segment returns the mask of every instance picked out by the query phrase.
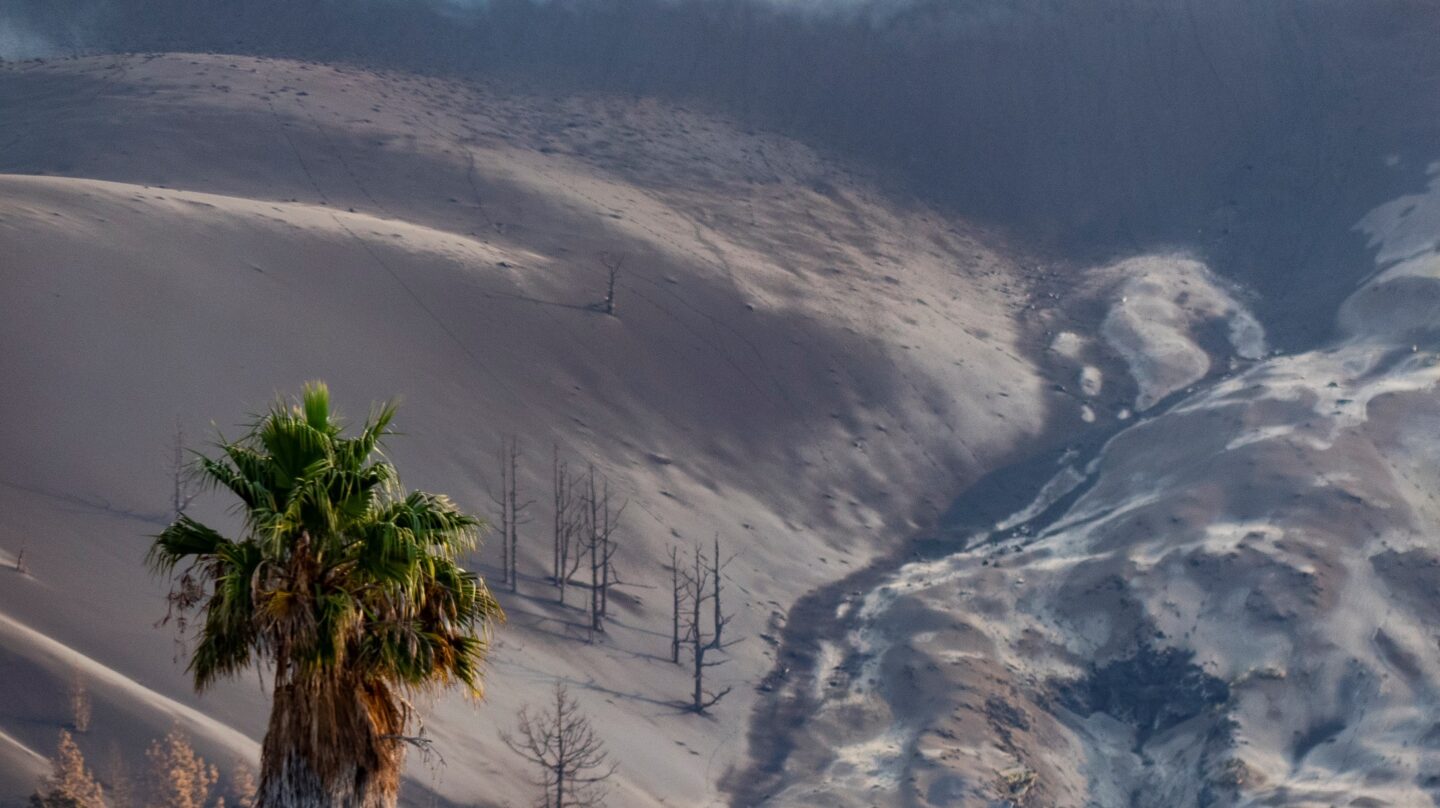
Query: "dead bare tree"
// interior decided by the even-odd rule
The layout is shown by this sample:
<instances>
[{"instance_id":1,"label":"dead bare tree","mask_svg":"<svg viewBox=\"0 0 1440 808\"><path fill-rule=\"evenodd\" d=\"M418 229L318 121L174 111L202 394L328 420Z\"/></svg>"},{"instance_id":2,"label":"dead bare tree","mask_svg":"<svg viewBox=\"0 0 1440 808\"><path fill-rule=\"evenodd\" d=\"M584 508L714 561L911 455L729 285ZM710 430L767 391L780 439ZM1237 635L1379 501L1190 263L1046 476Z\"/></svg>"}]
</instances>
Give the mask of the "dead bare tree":
<instances>
[{"instance_id":1,"label":"dead bare tree","mask_svg":"<svg viewBox=\"0 0 1440 808\"><path fill-rule=\"evenodd\" d=\"M697 547L692 551L692 569L681 573L685 614L683 627L683 642L690 648L692 665L693 691L689 708L694 712L701 714L724 698L733 689L728 687L716 693L707 692L703 684L706 669L723 664L727 660L707 661L706 657L712 652L722 652L736 642L724 640L724 630L733 618L723 609L721 580L723 569L729 562L721 560L718 534L713 546L713 554L707 554L703 548ZM708 605L712 616L708 635L703 624Z\"/></svg>"},{"instance_id":2,"label":"dead bare tree","mask_svg":"<svg viewBox=\"0 0 1440 808\"><path fill-rule=\"evenodd\" d=\"M604 804L605 791L604 784L616 772L616 764L609 762L601 740L564 685L557 683L554 689L553 708L535 717L528 706L521 708L516 734L501 732L501 740L513 751L535 765L541 773L534 783L543 790L543 796L536 804L545 808L595 808Z\"/></svg>"},{"instance_id":3,"label":"dead bare tree","mask_svg":"<svg viewBox=\"0 0 1440 808\"><path fill-rule=\"evenodd\" d=\"M575 581L575 577L580 570L584 560L583 544L584 538L583 515L578 515L565 526L564 543L562 547L562 576L559 599L561 604L565 603L567 587Z\"/></svg>"},{"instance_id":4,"label":"dead bare tree","mask_svg":"<svg viewBox=\"0 0 1440 808\"><path fill-rule=\"evenodd\" d=\"M719 643L722 629L730 620L730 616L723 613L722 604L722 570L726 563L721 561L719 536L717 532L713 538L713 555L710 570L712 581L712 598L714 635L716 643Z\"/></svg>"},{"instance_id":5,"label":"dead bare tree","mask_svg":"<svg viewBox=\"0 0 1440 808\"><path fill-rule=\"evenodd\" d=\"M607 274L605 297L598 308L604 313L613 316L615 311L615 296L617 280L620 274L624 259L624 255L617 255L609 253L601 253L599 259Z\"/></svg>"},{"instance_id":6,"label":"dead bare tree","mask_svg":"<svg viewBox=\"0 0 1440 808\"><path fill-rule=\"evenodd\" d=\"M590 579L590 616L588 630L591 642L596 631L603 632L603 625L599 610L600 598L600 567L604 562L601 558L602 551L600 536L600 501L597 495L595 467L592 462L588 467L587 488L584 498L586 515L585 548L589 555Z\"/></svg>"},{"instance_id":7,"label":"dead bare tree","mask_svg":"<svg viewBox=\"0 0 1440 808\"><path fill-rule=\"evenodd\" d=\"M518 527L531 521L526 512L533 503L532 499L522 502L518 499L518 460L521 455L516 437L502 438L498 459L500 474L500 490L498 495L492 493L491 497L499 510L502 575L503 583L507 583L513 593L518 587Z\"/></svg>"},{"instance_id":8,"label":"dead bare tree","mask_svg":"<svg viewBox=\"0 0 1440 808\"><path fill-rule=\"evenodd\" d=\"M611 589L621 583L613 561L618 550L618 544L614 536L629 501L620 503L619 507L612 513L608 478L603 481L602 505L601 512L602 518L599 536L601 544L601 580L599 614L603 618L608 616L608 600Z\"/></svg>"},{"instance_id":9,"label":"dead bare tree","mask_svg":"<svg viewBox=\"0 0 1440 808\"><path fill-rule=\"evenodd\" d=\"M679 664L680 657L681 637L680 631L683 594L678 547L672 545L670 553L670 566L672 581L672 630L671 659L672 663Z\"/></svg>"},{"instance_id":10,"label":"dead bare tree","mask_svg":"<svg viewBox=\"0 0 1440 808\"><path fill-rule=\"evenodd\" d=\"M583 528L583 551L588 555L590 571L590 619L589 632L592 638L594 633L604 631L604 619L607 615L609 590L618 583L614 568L614 557L618 547L614 539L619 519L628 503L622 504L618 510L612 512L608 479L598 477L593 463L588 466L585 489L582 494Z\"/></svg>"},{"instance_id":11,"label":"dead bare tree","mask_svg":"<svg viewBox=\"0 0 1440 808\"><path fill-rule=\"evenodd\" d=\"M553 472L553 511L554 515L553 534L553 580L559 591L559 603L564 604L568 585L579 570L583 557L583 522L585 515L584 503L575 499L575 481L569 470L567 461L561 460L558 445L554 449Z\"/></svg>"},{"instance_id":12,"label":"dead bare tree","mask_svg":"<svg viewBox=\"0 0 1440 808\"><path fill-rule=\"evenodd\" d=\"M182 425L177 418L173 451L172 467L173 485L172 508L172 518L178 519L193 500L196 494L191 483L191 478L188 466L185 462L185 437Z\"/></svg>"},{"instance_id":13,"label":"dead bare tree","mask_svg":"<svg viewBox=\"0 0 1440 808\"><path fill-rule=\"evenodd\" d=\"M509 550L509 503L508 498L509 482L508 478L509 466L507 459L508 439L502 439L501 449L497 455L500 477L499 492L490 491L490 498L498 509L498 515L501 556L502 581L507 584L510 569Z\"/></svg>"},{"instance_id":14,"label":"dead bare tree","mask_svg":"<svg viewBox=\"0 0 1440 808\"><path fill-rule=\"evenodd\" d=\"M563 527L568 518L568 476L566 468L560 458L558 445L554 445L553 450L552 475L553 497L552 501L553 517L553 550L552 579L556 587L562 586L561 580L562 560L561 551Z\"/></svg>"}]
</instances>

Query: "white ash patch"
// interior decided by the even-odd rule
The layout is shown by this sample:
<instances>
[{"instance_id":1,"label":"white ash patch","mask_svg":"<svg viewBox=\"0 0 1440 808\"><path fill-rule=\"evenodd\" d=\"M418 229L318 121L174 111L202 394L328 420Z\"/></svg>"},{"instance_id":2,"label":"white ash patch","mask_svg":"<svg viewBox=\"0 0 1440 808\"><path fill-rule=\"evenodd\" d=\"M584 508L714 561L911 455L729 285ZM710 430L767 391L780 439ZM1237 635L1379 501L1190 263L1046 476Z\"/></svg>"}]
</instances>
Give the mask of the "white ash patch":
<instances>
[{"instance_id":1,"label":"white ash patch","mask_svg":"<svg viewBox=\"0 0 1440 808\"><path fill-rule=\"evenodd\" d=\"M1074 332L1068 331L1061 331L1055 335L1050 346L1051 350L1067 359L1078 360L1082 353L1089 343L1087 339Z\"/></svg>"},{"instance_id":2,"label":"white ash patch","mask_svg":"<svg viewBox=\"0 0 1440 808\"><path fill-rule=\"evenodd\" d=\"M1099 271L1099 277L1114 282L1113 302L1100 330L1107 343L1124 359L1138 388L1135 409L1144 411L1165 397L1204 378L1211 370L1212 358L1199 343L1198 328L1217 319L1226 322L1229 342L1238 357L1257 360L1267 352L1263 328L1229 288L1201 262L1177 255L1134 257Z\"/></svg>"},{"instance_id":3,"label":"white ash patch","mask_svg":"<svg viewBox=\"0 0 1440 808\"><path fill-rule=\"evenodd\" d=\"M1431 183L1424 192L1402 196L1377 207L1365 216L1355 227L1370 236L1370 246L1378 249L1376 263L1383 267L1440 250L1440 160L1428 165L1427 172L1431 177Z\"/></svg>"}]
</instances>

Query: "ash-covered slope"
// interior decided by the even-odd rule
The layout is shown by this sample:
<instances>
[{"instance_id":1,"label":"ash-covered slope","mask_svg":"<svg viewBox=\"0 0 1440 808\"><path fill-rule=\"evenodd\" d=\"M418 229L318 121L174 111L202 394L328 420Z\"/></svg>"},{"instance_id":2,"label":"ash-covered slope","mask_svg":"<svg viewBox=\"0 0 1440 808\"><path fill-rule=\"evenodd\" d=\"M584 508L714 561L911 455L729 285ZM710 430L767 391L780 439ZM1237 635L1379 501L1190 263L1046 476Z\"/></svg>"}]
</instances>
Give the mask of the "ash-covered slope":
<instances>
[{"instance_id":1,"label":"ash-covered slope","mask_svg":"<svg viewBox=\"0 0 1440 808\"><path fill-rule=\"evenodd\" d=\"M1272 805L1419 806L1440 801L1437 608L1440 604L1440 440L1440 296L1440 186L1392 201L1358 223L1377 249L1375 275L1344 304L1338 319L1345 338L1313 351L1235 364L1219 380L1187 394L1182 385L1142 392L1137 405L1161 403L1099 446L1077 445L1057 456L1034 502L1007 518L952 537L967 548L900 565L859 592L836 587L830 601L839 613L820 641L790 643L799 664L779 702L805 706L810 719L793 728L774 722L760 726L793 739L796 751L781 766L767 760L734 781L746 801L781 805L964 804L1151 806ZM1181 373L1201 351L1174 329L1143 351L1157 380ZM1164 323L1163 306L1137 299L1130 281L1110 292L1108 321L1140 305ZM1244 312L1230 318L1230 335L1252 333ZM1192 272L1190 300L1214 296ZM1150 277L1189 263L1155 259Z\"/></svg>"},{"instance_id":2,"label":"ash-covered slope","mask_svg":"<svg viewBox=\"0 0 1440 808\"><path fill-rule=\"evenodd\" d=\"M1440 8L1428 0L1153 0L842 3L492 0L486 3L152 0L0 1L0 15L55 50L199 50L329 60L338 66L227 56L132 56L3 66L0 92L0 322L3 413L12 472L0 487L0 561L25 551L33 576L0 586L6 679L25 686L0 728L0 750L18 794L64 716L64 688L79 667L98 695L95 747L138 744L180 714L218 756L246 750L263 696L253 685L194 700L152 620L161 600L137 558L167 509L169 448L177 418L195 443L212 417L225 427L307 377L329 377L344 401L406 394L398 458L411 484L454 492L479 510L500 434L519 433L530 448L526 483L543 498L547 447L599 462L634 502L626 558L655 577L667 546L721 532L736 549L743 643L715 683L737 687L712 723L674 712L684 676L666 663L666 604L642 588L604 642L581 648L574 612L548 606L543 582L524 580L481 712L433 705L446 771L415 774L454 801L521 802L524 778L493 733L556 675L574 683L619 750L622 804L1027 804L1031 805L1422 804L1432 800L1431 463L1435 144L1440 141ZM597 315L602 252L627 255L618 318ZM941 529L893 551L977 478ZM485 78L478 87L357 65ZM974 221L1037 249L1023 259ZM529 547L525 567L541 570L545 547Z\"/></svg>"},{"instance_id":3,"label":"ash-covered slope","mask_svg":"<svg viewBox=\"0 0 1440 808\"><path fill-rule=\"evenodd\" d=\"M408 485L451 493L467 508L485 511L501 435L521 436L525 497L547 500L551 445L574 462L593 461L629 502L618 565L629 588L608 634L588 645L577 606L552 606L545 507L523 537L520 593L504 595L512 623L501 633L484 705L425 704L428 728L447 764L437 775L416 761L416 780L459 804L528 802L528 773L495 736L556 677L571 683L622 767L613 798L622 805L697 804L713 799L719 774L742 759L752 688L771 664L770 647L757 637L803 591L867 563L939 511L953 493L1044 427L1048 386L1035 360L1041 349L1019 321L1029 276L1007 252L921 206L893 201L854 173L794 142L641 100L526 95L419 78L231 56L98 57L0 68L0 325L4 475L0 475L0 550L8 562L24 551L28 574L0 570L0 689L17 696L0 706L0 771L8 797L22 797L66 717L66 689L77 675L94 694L96 719L82 745L102 772L113 747L137 766L144 743L179 719L224 770L263 730L265 692L251 680L196 698L176 662L160 591L141 564L147 540L168 518L175 427L202 449L213 424L230 432L279 392L325 377L352 409L397 394L405 399L393 452ZM681 712L687 675L669 662L669 602L661 558L718 532L737 557L730 569L740 644L714 684L737 689L708 719ZM614 317L591 309L604 291L600 252L625 256ZM222 501L200 502L201 512L223 520Z\"/></svg>"}]
</instances>

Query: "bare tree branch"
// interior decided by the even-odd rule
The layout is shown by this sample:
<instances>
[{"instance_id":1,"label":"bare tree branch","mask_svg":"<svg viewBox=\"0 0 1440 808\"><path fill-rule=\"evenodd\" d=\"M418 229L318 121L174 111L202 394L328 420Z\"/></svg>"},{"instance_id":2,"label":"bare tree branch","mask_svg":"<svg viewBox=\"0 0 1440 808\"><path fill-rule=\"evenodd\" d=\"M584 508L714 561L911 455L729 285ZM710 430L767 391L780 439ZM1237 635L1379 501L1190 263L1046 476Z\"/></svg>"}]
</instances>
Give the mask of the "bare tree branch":
<instances>
[{"instance_id":1,"label":"bare tree branch","mask_svg":"<svg viewBox=\"0 0 1440 808\"><path fill-rule=\"evenodd\" d=\"M615 301L616 285L624 260L624 256L603 252L599 256L599 260L602 266L606 271L606 289L603 301L594 308L608 315L615 315Z\"/></svg>"},{"instance_id":2,"label":"bare tree branch","mask_svg":"<svg viewBox=\"0 0 1440 808\"><path fill-rule=\"evenodd\" d=\"M539 772L533 783L542 790L543 797L535 804L544 808L597 808L604 804L605 790L603 785L616 771L617 765L609 761L601 740L564 685L557 682L554 689L553 708L537 716L532 714L528 705L520 710L517 733L501 732L501 740L513 751L535 765Z\"/></svg>"},{"instance_id":3,"label":"bare tree branch","mask_svg":"<svg viewBox=\"0 0 1440 808\"><path fill-rule=\"evenodd\" d=\"M730 692L730 687L714 693L706 691L704 684L704 670L724 664L727 660L706 659L711 652L722 652L735 642L724 641L724 631L733 618L723 608L721 574L728 562L721 559L718 533L713 542L713 555L707 554L703 546L692 549L691 570L679 571L678 553L672 551L672 562L678 573L672 573L672 579L678 579L675 605L677 613L683 613L683 618L676 620L677 633L690 650L693 682L693 688L689 708L696 713L703 713ZM678 659L678 649L672 638L672 658ZM711 620L708 632L703 622L708 611Z\"/></svg>"},{"instance_id":4,"label":"bare tree branch","mask_svg":"<svg viewBox=\"0 0 1440 808\"><path fill-rule=\"evenodd\" d=\"M190 468L185 461L185 437L182 425L177 417L172 462L173 490L172 501L172 518L177 519L182 515L197 495L191 478Z\"/></svg>"},{"instance_id":5,"label":"bare tree branch","mask_svg":"<svg viewBox=\"0 0 1440 808\"><path fill-rule=\"evenodd\" d=\"M521 455L517 437L512 436L502 439L499 455L500 477L500 494L491 498L500 510L500 538L502 550L502 581L508 584L512 593L518 589L518 527L533 520L525 512L534 504L532 500L521 502L518 496L518 461Z\"/></svg>"},{"instance_id":6,"label":"bare tree branch","mask_svg":"<svg viewBox=\"0 0 1440 808\"><path fill-rule=\"evenodd\" d=\"M510 472L510 465L507 461L508 447L508 439L502 438L501 447L497 457L500 479L498 493L491 491L490 496L498 511L498 520L501 555L502 583L508 583L511 566L510 555L510 503L509 492L511 487Z\"/></svg>"},{"instance_id":7,"label":"bare tree branch","mask_svg":"<svg viewBox=\"0 0 1440 808\"><path fill-rule=\"evenodd\" d=\"M679 561L679 548L672 545L670 555L671 561L670 566L672 582L672 630L671 659L672 663L679 664L680 657L681 637L680 629L683 594Z\"/></svg>"},{"instance_id":8,"label":"bare tree branch","mask_svg":"<svg viewBox=\"0 0 1440 808\"><path fill-rule=\"evenodd\" d=\"M568 585L579 568L582 554L574 541L580 531L583 508L578 507L574 497L575 482L570 473L567 461L561 460L558 445L554 447L553 472L553 580L559 591L559 603L564 604Z\"/></svg>"}]
</instances>

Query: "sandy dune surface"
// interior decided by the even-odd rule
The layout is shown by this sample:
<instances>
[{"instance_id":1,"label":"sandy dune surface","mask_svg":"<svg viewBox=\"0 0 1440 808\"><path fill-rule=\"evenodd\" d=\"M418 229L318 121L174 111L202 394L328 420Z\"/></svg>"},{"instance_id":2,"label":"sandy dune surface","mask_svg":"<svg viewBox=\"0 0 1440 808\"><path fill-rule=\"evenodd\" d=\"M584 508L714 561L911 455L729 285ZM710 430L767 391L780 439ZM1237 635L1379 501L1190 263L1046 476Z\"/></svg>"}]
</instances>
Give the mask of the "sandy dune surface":
<instances>
[{"instance_id":1,"label":"sandy dune surface","mask_svg":"<svg viewBox=\"0 0 1440 808\"><path fill-rule=\"evenodd\" d=\"M415 786L460 804L524 804L528 776L496 736L556 678L571 683L620 763L617 805L704 804L717 798L720 775L743 761L753 686L774 663L766 639L800 593L862 566L939 513L956 492L1042 431L1052 406L1077 419L1076 403L1050 386L1071 384L1074 367L1048 380L1041 337L1020 321L1034 268L995 239L878 192L867 180L793 142L640 100L546 97L302 63L171 54L7 65L0 69L0 325L4 474L0 481L0 552L25 555L28 574L0 571L1 675L18 696L0 710L5 791L20 797L66 718L65 689L77 675L92 690L97 720L81 744L95 761L118 749L136 765L144 742L179 720L223 769L263 731L264 688L249 678L197 698L187 685L157 583L140 560L171 506L170 458L177 425L200 448L216 426L231 434L276 393L324 377L355 416L374 399L404 398L393 454L409 485L449 492L470 509L486 510L500 436L521 436L525 495L545 501L552 444L573 461L594 461L629 501L619 567L629 587L609 633L588 644L578 608L553 604L544 505L525 535L519 582L479 706L448 698L424 710L444 766L414 761ZM708 719L681 712L686 675L668 662L669 612L661 555L718 533L737 557L729 570L741 643L714 682L737 689ZM591 310L603 290L602 251L625 256L615 317ZM224 501L199 500L197 512L225 523Z\"/></svg>"}]
</instances>

